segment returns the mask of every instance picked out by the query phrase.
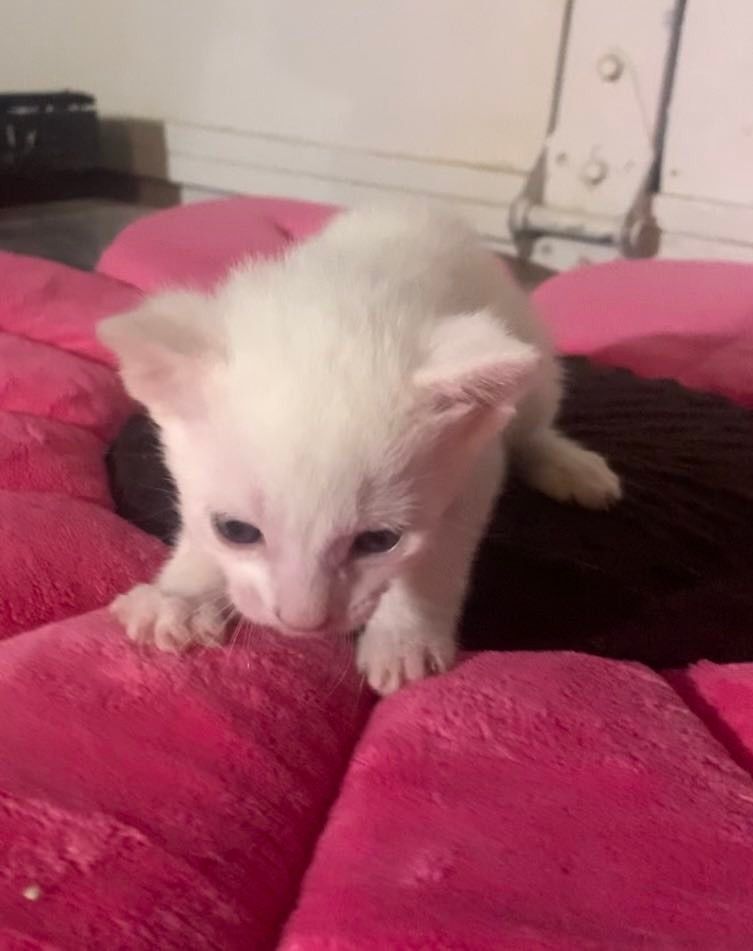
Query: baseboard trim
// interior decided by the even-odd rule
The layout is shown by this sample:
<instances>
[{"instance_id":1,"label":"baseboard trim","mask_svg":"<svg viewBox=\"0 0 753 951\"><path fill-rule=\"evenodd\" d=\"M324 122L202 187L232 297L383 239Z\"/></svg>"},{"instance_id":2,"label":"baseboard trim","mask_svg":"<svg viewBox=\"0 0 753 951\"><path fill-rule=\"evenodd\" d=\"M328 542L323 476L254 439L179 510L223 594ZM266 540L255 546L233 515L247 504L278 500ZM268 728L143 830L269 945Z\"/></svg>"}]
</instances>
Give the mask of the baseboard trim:
<instances>
[{"instance_id":1,"label":"baseboard trim","mask_svg":"<svg viewBox=\"0 0 753 951\"><path fill-rule=\"evenodd\" d=\"M232 130L216 129L172 122L164 124L109 119L105 125L110 147L104 150L109 166L143 176L161 177L180 187L218 192L275 195L348 205L386 194L415 195L453 206L495 245L508 250L512 245L508 221L509 208L527 181L525 172L506 168L479 167L423 158L377 154Z\"/></svg>"}]
</instances>

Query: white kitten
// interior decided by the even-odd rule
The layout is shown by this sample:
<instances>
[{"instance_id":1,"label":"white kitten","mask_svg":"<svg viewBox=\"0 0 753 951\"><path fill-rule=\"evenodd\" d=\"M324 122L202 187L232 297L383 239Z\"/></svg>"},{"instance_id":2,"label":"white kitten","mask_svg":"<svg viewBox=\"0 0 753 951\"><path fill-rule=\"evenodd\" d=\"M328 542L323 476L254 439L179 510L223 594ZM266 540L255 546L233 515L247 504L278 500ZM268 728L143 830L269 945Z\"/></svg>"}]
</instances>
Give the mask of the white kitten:
<instances>
[{"instance_id":1,"label":"white kitten","mask_svg":"<svg viewBox=\"0 0 753 951\"><path fill-rule=\"evenodd\" d=\"M174 553L154 584L139 586L112 605L131 637L167 649L218 641L223 627L217 606L225 593L244 617L287 634L341 635L364 626L356 661L372 686L382 694L453 664L457 626L475 551L504 478L508 453L532 486L555 498L601 509L620 497L620 482L601 457L580 447L552 428L561 394L560 375L552 350L526 299L498 262L462 224L421 207L354 211L340 216L321 234L274 261L241 265L214 294L166 293L150 299L136 312L105 320L100 337L119 356L128 392L146 405L161 428L166 459L178 485L183 528Z\"/></svg>"}]
</instances>

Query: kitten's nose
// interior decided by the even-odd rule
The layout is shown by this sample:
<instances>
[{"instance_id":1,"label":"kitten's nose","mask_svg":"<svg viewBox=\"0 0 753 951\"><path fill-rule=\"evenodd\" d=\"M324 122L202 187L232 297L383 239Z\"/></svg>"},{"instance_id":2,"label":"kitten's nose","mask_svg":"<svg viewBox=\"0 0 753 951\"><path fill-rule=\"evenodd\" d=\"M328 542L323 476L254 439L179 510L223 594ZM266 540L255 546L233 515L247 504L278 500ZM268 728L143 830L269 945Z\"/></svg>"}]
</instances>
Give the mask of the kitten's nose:
<instances>
[{"instance_id":1,"label":"kitten's nose","mask_svg":"<svg viewBox=\"0 0 753 951\"><path fill-rule=\"evenodd\" d=\"M282 625L293 633L314 634L323 631L332 620L332 594L331 579L318 560L312 557L307 560L296 559L289 563L282 563L277 572L274 608L275 614Z\"/></svg>"}]
</instances>

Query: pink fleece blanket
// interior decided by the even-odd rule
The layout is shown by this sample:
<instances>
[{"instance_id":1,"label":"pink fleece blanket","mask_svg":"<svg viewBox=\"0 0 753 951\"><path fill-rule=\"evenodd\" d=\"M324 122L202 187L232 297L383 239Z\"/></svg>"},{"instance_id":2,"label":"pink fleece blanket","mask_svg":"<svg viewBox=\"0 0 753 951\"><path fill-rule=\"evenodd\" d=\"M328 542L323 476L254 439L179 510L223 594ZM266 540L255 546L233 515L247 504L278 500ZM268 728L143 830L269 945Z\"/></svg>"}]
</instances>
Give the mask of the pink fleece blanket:
<instances>
[{"instance_id":1,"label":"pink fleece blanket","mask_svg":"<svg viewBox=\"0 0 753 951\"><path fill-rule=\"evenodd\" d=\"M0 949L24 949L416 949L751 948L753 921L753 665L701 665L666 680L642 667L568 654L487 654L467 658L448 676L418 684L375 706L340 652L324 643L289 643L252 630L229 649L174 658L132 648L102 607L116 592L152 575L165 550L112 513L102 460L104 445L131 408L92 332L98 318L133 303L141 290L179 279L209 287L234 258L270 253L320 226L332 210L293 202L241 199L163 212L129 227L103 257L99 274L83 274L43 261L0 254L0 575ZM595 355L649 375L666 374L753 405L753 269L737 265L633 262L574 272L546 283L537 295L563 349Z\"/></svg>"}]
</instances>

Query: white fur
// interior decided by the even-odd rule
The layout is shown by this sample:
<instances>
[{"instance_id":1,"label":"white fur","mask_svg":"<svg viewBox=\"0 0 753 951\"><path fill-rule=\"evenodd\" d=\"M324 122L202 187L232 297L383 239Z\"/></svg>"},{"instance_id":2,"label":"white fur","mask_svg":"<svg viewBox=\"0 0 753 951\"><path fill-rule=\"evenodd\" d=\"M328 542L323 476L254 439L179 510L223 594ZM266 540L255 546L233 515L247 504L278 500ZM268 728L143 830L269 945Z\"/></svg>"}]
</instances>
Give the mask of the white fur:
<instances>
[{"instance_id":1,"label":"white fur","mask_svg":"<svg viewBox=\"0 0 753 951\"><path fill-rule=\"evenodd\" d=\"M456 630L475 551L504 478L508 454L531 484L554 498L601 509L620 497L620 483L602 459L553 430L561 392L559 369L548 340L522 292L462 224L419 207L358 210L338 217L321 235L295 248L278 261L240 265L214 294L169 293L148 300L138 312L105 320L100 336L119 356L126 385L149 409L161 428L167 462L178 484L183 530L171 560L152 586L141 586L116 601L115 609L132 638L168 648L215 641L222 630L218 606L226 596L246 618L292 635L315 631L335 637L365 625L356 660L371 685L382 694L453 664ZM265 537L258 545L242 548L222 542L211 526L214 512L255 524ZM355 559L350 546L357 532L399 528L403 540L389 553Z\"/></svg>"}]
</instances>

